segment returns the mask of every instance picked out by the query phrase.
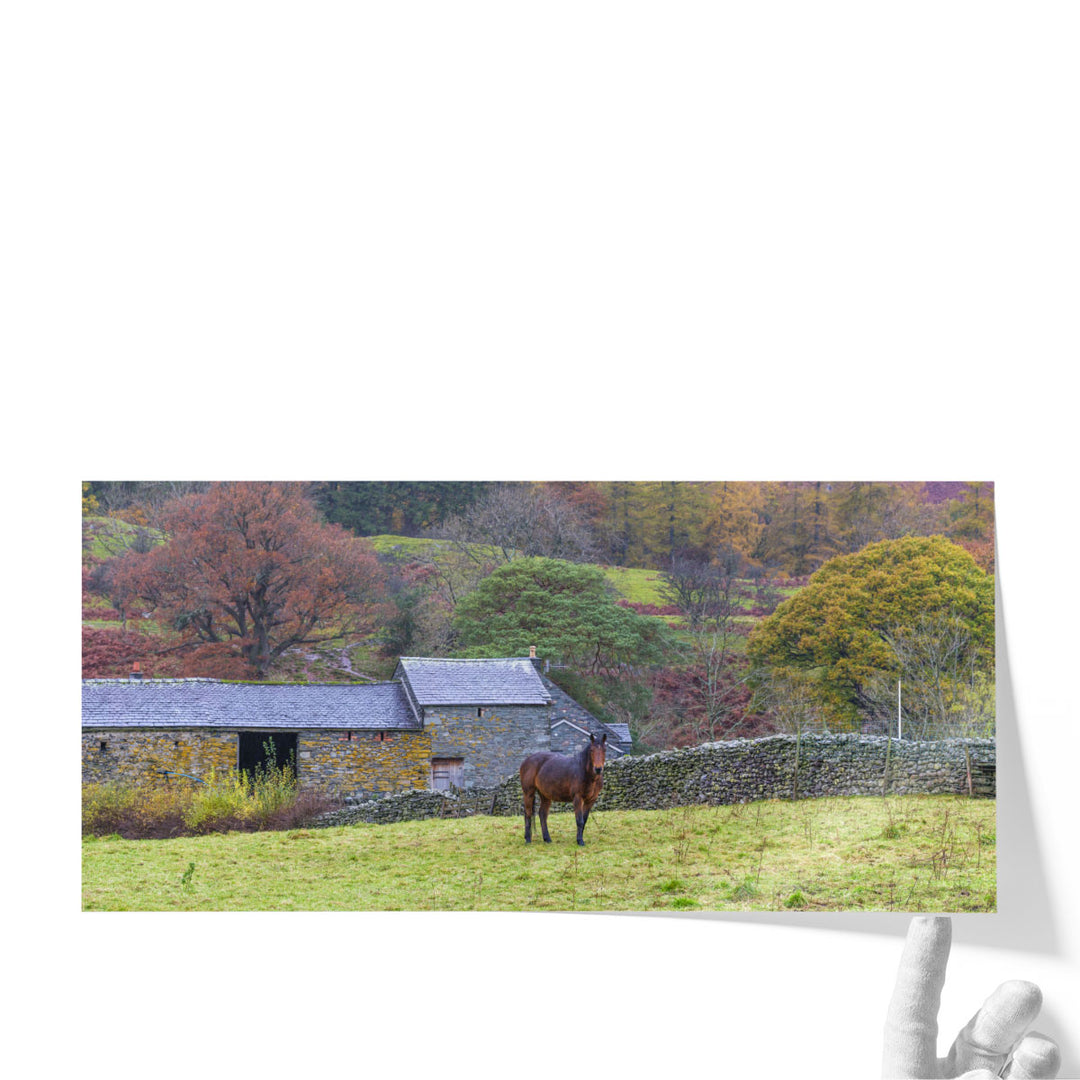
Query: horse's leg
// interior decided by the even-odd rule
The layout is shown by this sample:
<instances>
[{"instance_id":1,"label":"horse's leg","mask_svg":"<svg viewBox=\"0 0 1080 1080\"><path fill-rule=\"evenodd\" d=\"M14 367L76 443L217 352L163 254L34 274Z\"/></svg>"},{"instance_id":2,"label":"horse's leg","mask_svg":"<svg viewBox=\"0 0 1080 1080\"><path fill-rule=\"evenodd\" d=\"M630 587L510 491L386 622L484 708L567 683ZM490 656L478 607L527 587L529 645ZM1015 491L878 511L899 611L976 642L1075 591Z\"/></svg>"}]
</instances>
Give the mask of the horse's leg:
<instances>
[{"instance_id":1,"label":"horse's leg","mask_svg":"<svg viewBox=\"0 0 1080 1080\"><path fill-rule=\"evenodd\" d=\"M524 806L525 828L524 837L526 843L530 843L531 839L532 825L534 813L534 799L535 789L530 787L524 791Z\"/></svg>"},{"instance_id":2,"label":"horse's leg","mask_svg":"<svg viewBox=\"0 0 1080 1080\"><path fill-rule=\"evenodd\" d=\"M543 841L546 843L552 843L548 828L547 821L549 809L551 805L551 799L548 798L540 791L540 799L539 814Z\"/></svg>"},{"instance_id":3,"label":"horse's leg","mask_svg":"<svg viewBox=\"0 0 1080 1080\"><path fill-rule=\"evenodd\" d=\"M587 814L585 807L584 801L581 795L574 795L573 803L575 814L575 818L577 825L577 845L584 846L583 832Z\"/></svg>"},{"instance_id":4,"label":"horse's leg","mask_svg":"<svg viewBox=\"0 0 1080 1080\"><path fill-rule=\"evenodd\" d=\"M596 801L595 797L593 800L584 802L582 820L582 831L589 818L592 809Z\"/></svg>"}]
</instances>

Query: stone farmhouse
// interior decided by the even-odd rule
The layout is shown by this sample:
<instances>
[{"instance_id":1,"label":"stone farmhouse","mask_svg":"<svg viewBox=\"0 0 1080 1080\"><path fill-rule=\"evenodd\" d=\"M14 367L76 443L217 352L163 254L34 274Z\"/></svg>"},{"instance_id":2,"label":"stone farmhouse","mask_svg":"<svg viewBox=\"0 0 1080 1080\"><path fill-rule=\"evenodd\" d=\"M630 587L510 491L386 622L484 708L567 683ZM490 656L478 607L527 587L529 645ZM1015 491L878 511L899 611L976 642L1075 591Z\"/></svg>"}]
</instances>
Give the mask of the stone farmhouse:
<instances>
[{"instance_id":1,"label":"stone farmhouse","mask_svg":"<svg viewBox=\"0 0 1080 1080\"><path fill-rule=\"evenodd\" d=\"M266 761L294 762L299 784L343 796L363 797L410 790L489 787L514 774L527 754L543 750L572 753L595 735L607 734L608 755L621 756L631 748L630 731L625 725L601 723L553 683L531 649L531 658L449 659L401 657L391 682L375 684L306 684L240 683L201 678L150 679L133 672L130 678L82 681L83 781L135 780L182 775L202 779L214 768L254 770Z\"/></svg>"}]
</instances>

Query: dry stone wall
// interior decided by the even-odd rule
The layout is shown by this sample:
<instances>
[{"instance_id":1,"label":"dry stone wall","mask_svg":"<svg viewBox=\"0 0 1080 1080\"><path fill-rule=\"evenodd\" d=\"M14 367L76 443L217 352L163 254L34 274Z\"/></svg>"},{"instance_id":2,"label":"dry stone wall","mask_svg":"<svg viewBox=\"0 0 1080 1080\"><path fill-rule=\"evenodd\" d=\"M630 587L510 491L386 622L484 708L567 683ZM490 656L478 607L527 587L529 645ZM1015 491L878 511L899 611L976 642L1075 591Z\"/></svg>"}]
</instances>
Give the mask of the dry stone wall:
<instances>
[{"instance_id":1,"label":"dry stone wall","mask_svg":"<svg viewBox=\"0 0 1080 1080\"><path fill-rule=\"evenodd\" d=\"M660 809L680 805L718 805L776 798L924 794L971 794L979 798L996 796L996 746L992 739L956 739L931 742L913 742L858 735L784 735L755 740L732 740L640 757L628 756L607 763L603 791L594 810ZM461 817L476 814L517 815L523 813L520 784L516 773L496 787L448 793L418 792L353 803L321 820L327 826L364 822L384 823L435 817ZM567 804L557 804L552 810L569 809Z\"/></svg>"}]
</instances>

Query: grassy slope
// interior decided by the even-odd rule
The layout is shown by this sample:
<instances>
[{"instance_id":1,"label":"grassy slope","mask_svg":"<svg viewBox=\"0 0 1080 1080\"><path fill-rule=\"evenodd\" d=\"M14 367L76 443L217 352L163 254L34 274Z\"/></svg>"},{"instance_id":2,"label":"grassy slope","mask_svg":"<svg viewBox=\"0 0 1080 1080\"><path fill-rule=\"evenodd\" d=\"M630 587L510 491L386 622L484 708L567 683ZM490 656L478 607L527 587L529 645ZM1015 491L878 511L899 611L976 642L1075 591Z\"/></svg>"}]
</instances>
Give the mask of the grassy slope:
<instances>
[{"instance_id":1,"label":"grassy slope","mask_svg":"<svg viewBox=\"0 0 1080 1080\"><path fill-rule=\"evenodd\" d=\"M98 558L106 559L122 554L126 545L132 541L138 531L137 527L119 519L115 519L97 515L89 515L81 519L89 531L90 543L89 554ZM160 533L153 529L147 529L151 536L160 537Z\"/></svg>"},{"instance_id":2,"label":"grassy slope","mask_svg":"<svg viewBox=\"0 0 1080 1080\"><path fill-rule=\"evenodd\" d=\"M664 592L662 575L659 570L631 567L597 565L620 597L634 603L652 604L659 607L670 603ZM416 558L434 547L445 546L445 542L391 535L381 535L366 538L380 554L393 554L401 558ZM778 590L785 598L797 592L797 588L783 588ZM752 606L752 601L746 600L744 606Z\"/></svg>"},{"instance_id":3,"label":"grassy slope","mask_svg":"<svg viewBox=\"0 0 1080 1080\"><path fill-rule=\"evenodd\" d=\"M831 799L633 812L595 812L586 826L586 848L576 847L572 816L552 815L553 844L523 844L521 819L489 817L275 833L221 835L165 841L86 840L83 846L83 906L85 910L496 910L662 911L693 910L858 910L993 911L997 905L994 801L943 797Z\"/></svg>"}]
</instances>

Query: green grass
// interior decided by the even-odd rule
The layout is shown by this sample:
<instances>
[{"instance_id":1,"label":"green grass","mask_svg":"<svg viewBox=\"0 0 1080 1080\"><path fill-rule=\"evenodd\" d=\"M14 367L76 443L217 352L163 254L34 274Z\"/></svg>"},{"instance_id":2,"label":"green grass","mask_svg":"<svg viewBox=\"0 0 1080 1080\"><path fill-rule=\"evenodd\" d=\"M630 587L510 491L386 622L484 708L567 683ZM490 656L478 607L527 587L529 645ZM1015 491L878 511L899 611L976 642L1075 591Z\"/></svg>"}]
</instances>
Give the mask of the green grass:
<instances>
[{"instance_id":1,"label":"green grass","mask_svg":"<svg viewBox=\"0 0 1080 1080\"><path fill-rule=\"evenodd\" d=\"M662 606L670 602L663 594L663 580L659 571L651 569L611 566L603 566L599 568L621 597L633 603L642 603Z\"/></svg>"},{"instance_id":2,"label":"green grass","mask_svg":"<svg viewBox=\"0 0 1080 1080\"><path fill-rule=\"evenodd\" d=\"M89 532L90 540L89 554L98 558L106 559L123 554L126 545L130 543L139 531L138 527L122 520L100 515L86 515L82 520L84 528ZM157 529L148 528L144 531L159 539L161 535Z\"/></svg>"},{"instance_id":3,"label":"green grass","mask_svg":"<svg viewBox=\"0 0 1080 1080\"><path fill-rule=\"evenodd\" d=\"M426 538L416 538L394 535L377 535L363 538L371 544L379 554L393 555L400 558L414 558L427 554L430 550L448 546L450 542L434 540Z\"/></svg>"},{"instance_id":4,"label":"green grass","mask_svg":"<svg viewBox=\"0 0 1080 1080\"><path fill-rule=\"evenodd\" d=\"M586 848L577 848L572 815L552 814L553 844L523 843L521 818L487 817L248 834L239 833L163 841L86 840L83 845L83 910L195 911L370 910L778 911L807 910L994 911L996 906L995 803L942 795L882 799L844 798L634 812L594 811L586 829Z\"/></svg>"},{"instance_id":5,"label":"green grass","mask_svg":"<svg viewBox=\"0 0 1080 1080\"><path fill-rule=\"evenodd\" d=\"M438 550L455 551L455 545L452 541L383 534L363 538L372 544L378 554L392 555L399 559L418 559ZM500 550L489 545L477 544L466 544L468 549L482 558L486 557L496 563L502 562L503 557Z\"/></svg>"}]
</instances>

